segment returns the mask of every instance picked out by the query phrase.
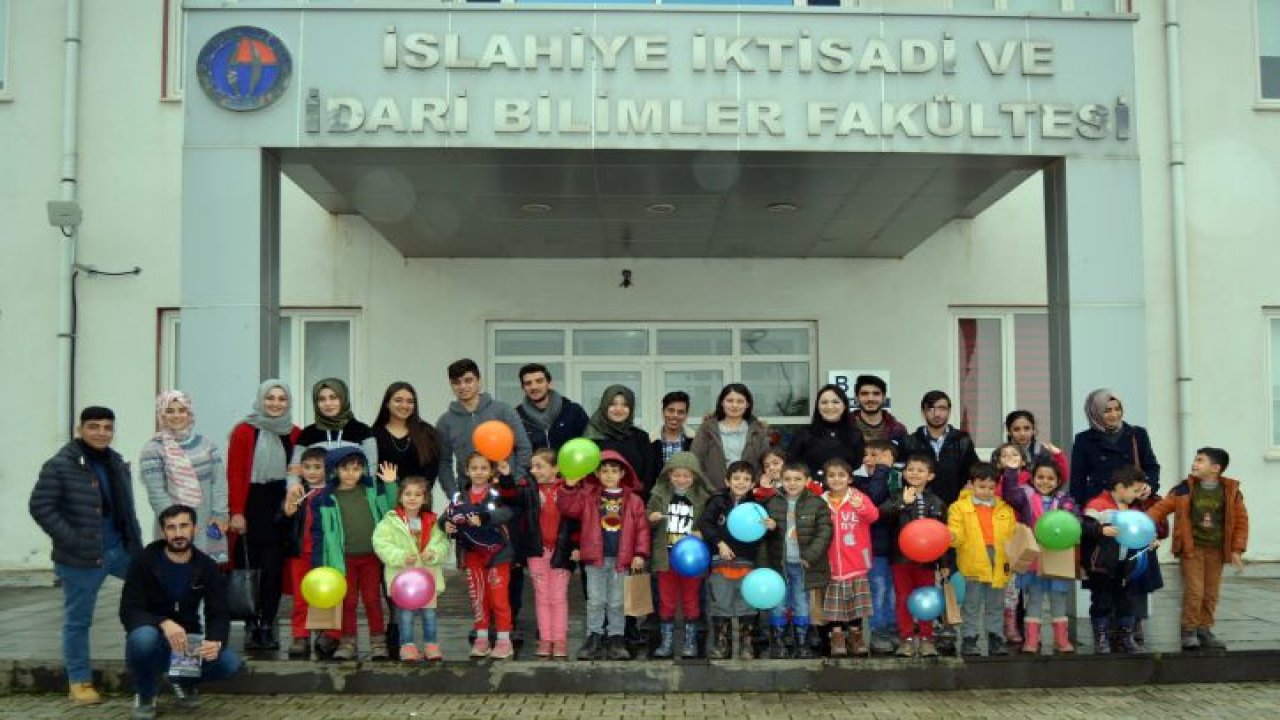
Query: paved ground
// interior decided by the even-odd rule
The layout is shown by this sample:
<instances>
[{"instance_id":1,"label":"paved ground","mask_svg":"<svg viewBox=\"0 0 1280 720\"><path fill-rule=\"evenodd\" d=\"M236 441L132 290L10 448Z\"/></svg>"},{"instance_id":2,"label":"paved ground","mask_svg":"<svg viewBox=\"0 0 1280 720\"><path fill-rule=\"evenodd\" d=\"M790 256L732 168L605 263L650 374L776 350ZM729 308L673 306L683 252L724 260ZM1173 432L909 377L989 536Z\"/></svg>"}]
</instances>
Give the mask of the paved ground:
<instances>
[{"instance_id":1,"label":"paved ground","mask_svg":"<svg viewBox=\"0 0 1280 720\"><path fill-rule=\"evenodd\" d=\"M1280 684L1217 684L1024 691L965 691L961 692L753 694L606 695L378 696L206 696L203 709L186 717L310 720L385 718L491 719L495 720L585 717L595 720L688 717L715 718L768 718L772 720L831 718L869 720L909 718L1120 718L1260 718L1280 707ZM127 718L129 700L115 697L100 707L71 710L61 696L15 695L0 698L0 718ZM163 698L160 717L179 717Z\"/></svg>"}]
</instances>

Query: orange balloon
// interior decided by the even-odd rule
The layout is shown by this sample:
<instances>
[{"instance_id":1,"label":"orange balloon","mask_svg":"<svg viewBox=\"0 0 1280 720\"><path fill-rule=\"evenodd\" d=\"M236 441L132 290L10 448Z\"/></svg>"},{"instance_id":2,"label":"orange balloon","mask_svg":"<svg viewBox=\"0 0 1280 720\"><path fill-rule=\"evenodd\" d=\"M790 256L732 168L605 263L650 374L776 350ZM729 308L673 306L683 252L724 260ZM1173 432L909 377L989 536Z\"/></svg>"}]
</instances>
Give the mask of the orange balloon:
<instances>
[{"instance_id":1,"label":"orange balloon","mask_svg":"<svg viewBox=\"0 0 1280 720\"><path fill-rule=\"evenodd\" d=\"M472 437L473 446L477 452L493 462L499 462L505 460L511 456L515 441L514 435L509 426L498 420L491 420L482 423L475 428Z\"/></svg>"}]
</instances>

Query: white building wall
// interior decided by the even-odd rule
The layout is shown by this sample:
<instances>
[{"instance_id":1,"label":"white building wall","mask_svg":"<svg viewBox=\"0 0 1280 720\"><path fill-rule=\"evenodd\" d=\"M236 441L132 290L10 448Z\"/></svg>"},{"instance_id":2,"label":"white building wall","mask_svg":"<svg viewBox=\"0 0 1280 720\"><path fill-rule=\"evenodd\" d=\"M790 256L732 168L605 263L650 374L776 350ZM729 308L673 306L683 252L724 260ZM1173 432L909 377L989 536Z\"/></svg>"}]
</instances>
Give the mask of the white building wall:
<instances>
[{"instance_id":1,"label":"white building wall","mask_svg":"<svg viewBox=\"0 0 1280 720\"><path fill-rule=\"evenodd\" d=\"M755 319L816 320L818 328L818 372L852 366L891 366L900 417L915 425L914 398L935 385L952 390L951 306L1044 303L1042 198L1035 178L974 221L954 222L901 261L584 259L578 261L406 260L357 218L332 218L285 181L282 304L292 306L360 306L362 361L353 380L357 413L369 418L386 382L405 378L418 386L428 418L442 410L449 397L443 367L463 354L484 360L486 320ZM1260 519L1280 499L1275 458L1266 459L1268 397L1263 306L1280 306L1274 276L1280 257L1273 228L1280 226L1280 113L1254 110L1256 64L1251 3L1184 3L1184 56L1192 307L1195 443L1227 446L1255 517L1251 557L1280 559L1280 530ZM178 251L182 104L159 101L161 36L158 4L146 0L85 3L83 58L80 199L84 207L80 262L111 272L141 266L141 277L81 278L77 403L112 405L120 417L116 448L131 459L152 431L158 309L179 304ZM26 500L40 464L61 444L53 407L59 235L46 223L43 204L59 194L62 3L16 0L12 5L9 71L14 100L0 105L0 371L11 411L0 414L0 435L12 451L0 470L0 567L47 567L48 541L25 513ZM1143 159L1149 417L1129 418L1150 428L1169 485L1190 461L1176 456L1171 252L1161 17L1154 6L1137 25L1139 96L1135 105ZM633 269L634 288L618 288L619 269ZM874 318L858 318L858 307L874 298ZM220 438L227 428L201 428Z\"/></svg>"}]
</instances>

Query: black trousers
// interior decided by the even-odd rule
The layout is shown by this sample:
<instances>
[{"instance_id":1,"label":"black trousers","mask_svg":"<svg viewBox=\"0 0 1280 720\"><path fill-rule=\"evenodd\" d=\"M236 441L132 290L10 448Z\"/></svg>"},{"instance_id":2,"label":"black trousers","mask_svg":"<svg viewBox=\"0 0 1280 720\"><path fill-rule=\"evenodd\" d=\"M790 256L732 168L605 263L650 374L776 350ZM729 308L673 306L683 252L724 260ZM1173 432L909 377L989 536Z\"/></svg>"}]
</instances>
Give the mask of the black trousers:
<instances>
[{"instance_id":1,"label":"black trousers","mask_svg":"<svg viewBox=\"0 0 1280 720\"><path fill-rule=\"evenodd\" d=\"M285 559L285 530L277 520L285 496L286 484L284 480L274 482L250 485L245 511L246 532L242 540L246 543L248 567L260 570L258 606L259 619L262 624L270 626L274 625L282 594ZM238 551L236 561L242 566L246 555Z\"/></svg>"}]
</instances>

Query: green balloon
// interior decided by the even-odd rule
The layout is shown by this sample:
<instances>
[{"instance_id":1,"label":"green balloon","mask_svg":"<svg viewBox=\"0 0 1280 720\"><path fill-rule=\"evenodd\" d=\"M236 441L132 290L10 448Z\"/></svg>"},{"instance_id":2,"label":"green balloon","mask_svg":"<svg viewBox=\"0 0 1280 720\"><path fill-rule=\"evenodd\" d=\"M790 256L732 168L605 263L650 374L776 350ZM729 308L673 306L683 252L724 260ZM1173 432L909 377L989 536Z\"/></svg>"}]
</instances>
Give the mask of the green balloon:
<instances>
[{"instance_id":1,"label":"green balloon","mask_svg":"<svg viewBox=\"0 0 1280 720\"><path fill-rule=\"evenodd\" d=\"M600 463L601 452L598 446L592 440L585 438L575 438L567 442L560 448L557 459L558 467L562 476L569 480L578 480L594 472Z\"/></svg>"},{"instance_id":2,"label":"green balloon","mask_svg":"<svg viewBox=\"0 0 1280 720\"><path fill-rule=\"evenodd\" d=\"M1059 509L1050 511L1041 516L1035 525L1035 537L1044 550L1066 550L1074 547L1079 543L1082 532L1081 523L1075 515L1068 511Z\"/></svg>"}]
</instances>

